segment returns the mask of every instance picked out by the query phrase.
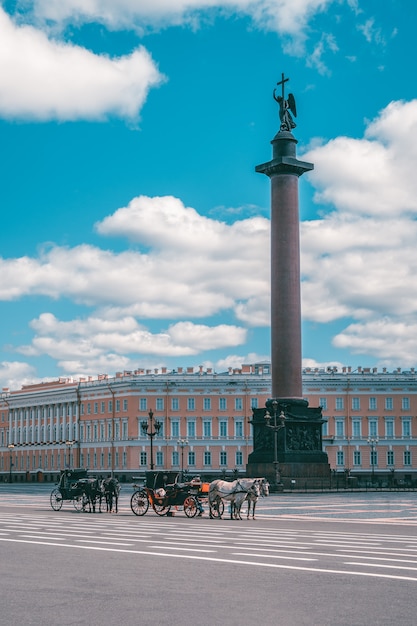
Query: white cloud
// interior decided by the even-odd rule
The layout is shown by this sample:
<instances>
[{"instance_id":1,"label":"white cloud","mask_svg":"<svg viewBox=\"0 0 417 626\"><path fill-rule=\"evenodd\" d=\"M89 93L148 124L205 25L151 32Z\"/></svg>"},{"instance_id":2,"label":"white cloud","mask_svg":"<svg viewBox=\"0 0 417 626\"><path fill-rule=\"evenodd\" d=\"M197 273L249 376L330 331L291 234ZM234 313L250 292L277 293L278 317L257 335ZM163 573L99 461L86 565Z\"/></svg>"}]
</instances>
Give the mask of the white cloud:
<instances>
[{"instance_id":1,"label":"white cloud","mask_svg":"<svg viewBox=\"0 0 417 626\"><path fill-rule=\"evenodd\" d=\"M128 236L136 242L146 244L148 251L129 250L118 253L88 245L81 245L73 248L57 247L46 249L36 258L0 259L0 299L9 300L32 295L42 295L54 298L67 297L80 304L107 308L107 316L118 317L129 315L144 318L170 318L178 319L202 317L240 306L251 299L262 298L262 306L269 290L268 265L268 243L269 221L263 218L252 218L229 225L200 216L194 209L187 208L176 198L141 198L132 201L128 207L119 210L96 227L100 233Z\"/></svg>"},{"instance_id":2,"label":"white cloud","mask_svg":"<svg viewBox=\"0 0 417 626\"><path fill-rule=\"evenodd\" d=\"M318 190L315 197L316 202L333 205L339 211L364 215L373 215L382 218L395 214L417 212L417 179L414 174L414 164L417 157L417 99L410 102L393 102L387 106L373 122L369 124L362 139L339 137L309 151L302 157L315 163L315 171L309 175L314 185Z\"/></svg>"},{"instance_id":3,"label":"white cloud","mask_svg":"<svg viewBox=\"0 0 417 626\"><path fill-rule=\"evenodd\" d=\"M0 6L0 115L7 118L46 120L72 120L81 119L98 120L114 116L136 121L150 89L164 80L146 49L140 46L129 55L113 59L103 55L96 55L81 47L48 39L44 33L30 26L16 26Z\"/></svg>"},{"instance_id":4,"label":"white cloud","mask_svg":"<svg viewBox=\"0 0 417 626\"><path fill-rule=\"evenodd\" d=\"M35 332L35 336L30 344L16 349L20 353L29 357L46 355L56 360L61 368L72 375L81 372L113 372L120 369L133 369L141 358L194 356L203 351L245 344L247 330L235 326L223 324L216 326L196 325L188 321L170 325L165 331L153 333L139 324L135 319L130 317L114 320L96 316L64 322L49 313L45 313L31 322L31 326Z\"/></svg>"},{"instance_id":5,"label":"white cloud","mask_svg":"<svg viewBox=\"0 0 417 626\"><path fill-rule=\"evenodd\" d=\"M195 25L196 21L203 18L205 13L213 10L226 12L230 14L250 15L256 23L280 33L299 35L304 29L310 17L316 13L324 10L336 0L140 0L89 0L33 0L34 12L38 19L51 20L58 22L78 22L98 21L112 28L136 28L140 30L147 26L164 26L190 23Z\"/></svg>"},{"instance_id":6,"label":"white cloud","mask_svg":"<svg viewBox=\"0 0 417 626\"><path fill-rule=\"evenodd\" d=\"M40 380L35 377L35 368L26 363L17 361L2 361L0 364L0 386L4 389L8 389L13 390L20 389L22 385L33 383Z\"/></svg>"},{"instance_id":7,"label":"white cloud","mask_svg":"<svg viewBox=\"0 0 417 626\"><path fill-rule=\"evenodd\" d=\"M330 212L321 219L305 222L301 225L302 233L303 311L306 319L324 323L344 318L356 321L334 339L335 346L385 359L390 354L395 362L411 363L416 357L412 339L417 323L417 290L415 284L417 269L415 242L417 238L417 180L413 172L417 154L417 100L409 102L392 102L369 124L362 139L339 137L321 146L316 146L302 157L315 163L315 170L309 176L312 183L317 187L316 200L330 205Z\"/></svg>"},{"instance_id":8,"label":"white cloud","mask_svg":"<svg viewBox=\"0 0 417 626\"><path fill-rule=\"evenodd\" d=\"M345 330L334 337L333 343L336 347L345 348L356 354L372 354L379 359L380 364L389 367L395 366L401 363L402 367L415 366L417 350L417 320L414 316L414 319L401 321L388 318L373 320L367 323L350 324Z\"/></svg>"}]
</instances>

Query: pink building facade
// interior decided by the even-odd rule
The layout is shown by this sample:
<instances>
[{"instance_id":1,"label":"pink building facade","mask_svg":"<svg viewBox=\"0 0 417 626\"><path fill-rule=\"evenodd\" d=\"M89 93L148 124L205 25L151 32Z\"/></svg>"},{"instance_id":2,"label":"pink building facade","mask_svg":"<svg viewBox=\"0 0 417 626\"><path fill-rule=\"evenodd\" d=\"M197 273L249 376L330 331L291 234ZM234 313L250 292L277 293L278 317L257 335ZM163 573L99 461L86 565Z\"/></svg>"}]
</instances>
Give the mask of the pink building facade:
<instances>
[{"instance_id":1,"label":"pink building facade","mask_svg":"<svg viewBox=\"0 0 417 626\"><path fill-rule=\"evenodd\" d=\"M185 470L192 474L217 475L237 473L244 474L248 457L252 449L251 417L253 408L263 407L271 392L270 364L261 363L219 373L201 368L179 368L175 371L159 370L141 370L119 373L112 379L104 375L78 381L66 379L24 387L16 391L3 390L0 402L0 481L56 481L61 470L70 467L85 467L98 476L112 474L128 481L150 469ZM310 406L322 406L325 423L323 429L323 446L328 455L334 480L343 487L353 478L361 484L399 485L417 482L417 375L414 370L389 372L358 368L344 368L338 371L308 370L303 371L303 393ZM154 425L156 420L162 426L152 439L144 430L143 424Z\"/></svg>"}]
</instances>

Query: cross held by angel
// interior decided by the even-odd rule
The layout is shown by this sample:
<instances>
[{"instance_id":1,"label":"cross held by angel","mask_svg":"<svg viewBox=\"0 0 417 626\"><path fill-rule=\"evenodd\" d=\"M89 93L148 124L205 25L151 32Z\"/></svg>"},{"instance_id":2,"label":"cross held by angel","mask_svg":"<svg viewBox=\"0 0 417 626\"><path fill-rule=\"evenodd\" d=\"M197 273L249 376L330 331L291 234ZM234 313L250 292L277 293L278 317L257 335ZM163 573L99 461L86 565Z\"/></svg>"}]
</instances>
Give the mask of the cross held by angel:
<instances>
[{"instance_id":1,"label":"cross held by angel","mask_svg":"<svg viewBox=\"0 0 417 626\"><path fill-rule=\"evenodd\" d=\"M277 83L277 86L282 85L282 95L276 95L276 88L274 88L273 95L274 99L279 105L279 115L281 123L280 131L287 131L291 132L296 126L291 113L296 117L297 116L295 99L293 94L289 93L287 98L285 98L284 89L284 83L288 81L288 78L284 78L284 74L282 74L282 80Z\"/></svg>"}]
</instances>

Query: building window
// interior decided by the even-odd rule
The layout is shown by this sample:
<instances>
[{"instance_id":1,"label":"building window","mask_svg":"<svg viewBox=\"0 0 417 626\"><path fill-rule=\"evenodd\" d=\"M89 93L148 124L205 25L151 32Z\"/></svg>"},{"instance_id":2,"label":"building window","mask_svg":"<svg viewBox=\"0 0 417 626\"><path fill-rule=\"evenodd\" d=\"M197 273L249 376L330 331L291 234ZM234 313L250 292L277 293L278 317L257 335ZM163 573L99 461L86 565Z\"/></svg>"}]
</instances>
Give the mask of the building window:
<instances>
[{"instance_id":1,"label":"building window","mask_svg":"<svg viewBox=\"0 0 417 626\"><path fill-rule=\"evenodd\" d=\"M178 411L179 409L179 401L178 397L172 397L171 400L171 410L174 411Z\"/></svg>"},{"instance_id":2,"label":"building window","mask_svg":"<svg viewBox=\"0 0 417 626\"><path fill-rule=\"evenodd\" d=\"M139 410L142 411L146 411L147 409L147 398L140 398L139 403Z\"/></svg>"},{"instance_id":3,"label":"building window","mask_svg":"<svg viewBox=\"0 0 417 626\"><path fill-rule=\"evenodd\" d=\"M98 402L94 402L94 413L97 414L98 412Z\"/></svg>"},{"instance_id":4,"label":"building window","mask_svg":"<svg viewBox=\"0 0 417 626\"><path fill-rule=\"evenodd\" d=\"M210 410L211 410L211 398L204 398L203 403L203 408L205 411Z\"/></svg>"},{"instance_id":5,"label":"building window","mask_svg":"<svg viewBox=\"0 0 417 626\"><path fill-rule=\"evenodd\" d=\"M195 452L193 451L189 451L188 454L188 465L191 466L195 466Z\"/></svg>"},{"instance_id":6,"label":"building window","mask_svg":"<svg viewBox=\"0 0 417 626\"><path fill-rule=\"evenodd\" d=\"M219 409L220 411L224 411L227 410L227 400L228 399L220 397L222 398L219 398Z\"/></svg>"},{"instance_id":7,"label":"building window","mask_svg":"<svg viewBox=\"0 0 417 626\"><path fill-rule=\"evenodd\" d=\"M410 401L409 397L403 397L402 400L402 410L409 410L410 408Z\"/></svg>"},{"instance_id":8,"label":"building window","mask_svg":"<svg viewBox=\"0 0 417 626\"><path fill-rule=\"evenodd\" d=\"M192 411L196 410L195 409L195 398L191 397L190 396L187 400L187 410Z\"/></svg>"},{"instance_id":9,"label":"building window","mask_svg":"<svg viewBox=\"0 0 417 626\"><path fill-rule=\"evenodd\" d=\"M337 457L336 462L338 466L343 466L344 464L344 452L340 450L338 451L337 452Z\"/></svg>"},{"instance_id":10,"label":"building window","mask_svg":"<svg viewBox=\"0 0 417 626\"><path fill-rule=\"evenodd\" d=\"M375 449L370 451L370 463L371 467L374 467L378 465L378 455L376 450Z\"/></svg>"},{"instance_id":11,"label":"building window","mask_svg":"<svg viewBox=\"0 0 417 626\"><path fill-rule=\"evenodd\" d=\"M394 466L394 451L392 450L388 450L387 453L387 465L390 466Z\"/></svg>"},{"instance_id":12,"label":"building window","mask_svg":"<svg viewBox=\"0 0 417 626\"><path fill-rule=\"evenodd\" d=\"M128 409L128 401L127 399L123 399L123 411L125 411L125 413Z\"/></svg>"},{"instance_id":13,"label":"building window","mask_svg":"<svg viewBox=\"0 0 417 626\"><path fill-rule=\"evenodd\" d=\"M164 409L164 398L156 398L156 411L163 411Z\"/></svg>"},{"instance_id":14,"label":"building window","mask_svg":"<svg viewBox=\"0 0 417 626\"><path fill-rule=\"evenodd\" d=\"M242 398L235 398L235 410L238 411L242 411L243 409L243 405Z\"/></svg>"},{"instance_id":15,"label":"building window","mask_svg":"<svg viewBox=\"0 0 417 626\"><path fill-rule=\"evenodd\" d=\"M344 410L344 398L342 397L336 397L335 402L335 410Z\"/></svg>"},{"instance_id":16,"label":"building window","mask_svg":"<svg viewBox=\"0 0 417 626\"><path fill-rule=\"evenodd\" d=\"M336 420L335 427L336 425L336 437L343 437L344 435L344 421L342 420Z\"/></svg>"},{"instance_id":17,"label":"building window","mask_svg":"<svg viewBox=\"0 0 417 626\"><path fill-rule=\"evenodd\" d=\"M108 402L108 412L111 413L112 413L113 409L113 402L114 401L110 400Z\"/></svg>"},{"instance_id":18,"label":"building window","mask_svg":"<svg viewBox=\"0 0 417 626\"><path fill-rule=\"evenodd\" d=\"M355 466L360 466L361 464L361 453L359 450L355 450L354 453L353 458L353 462Z\"/></svg>"},{"instance_id":19,"label":"building window","mask_svg":"<svg viewBox=\"0 0 417 626\"><path fill-rule=\"evenodd\" d=\"M228 422L225 420L223 420L219 422L219 436L222 438L227 438L228 434Z\"/></svg>"},{"instance_id":20,"label":"building window","mask_svg":"<svg viewBox=\"0 0 417 626\"><path fill-rule=\"evenodd\" d=\"M147 464L147 453L146 451L142 451L141 453L140 451L140 466L146 466Z\"/></svg>"},{"instance_id":21,"label":"building window","mask_svg":"<svg viewBox=\"0 0 417 626\"><path fill-rule=\"evenodd\" d=\"M163 452L161 451L157 451L156 454L156 465L160 467L163 466L164 462L163 461Z\"/></svg>"},{"instance_id":22,"label":"building window","mask_svg":"<svg viewBox=\"0 0 417 626\"><path fill-rule=\"evenodd\" d=\"M172 454L172 465L174 466L178 466L179 464L179 452L177 451L173 451Z\"/></svg>"},{"instance_id":23,"label":"building window","mask_svg":"<svg viewBox=\"0 0 417 626\"><path fill-rule=\"evenodd\" d=\"M403 420L402 421L402 436L405 438L409 438L411 435L411 426L410 421L409 419L405 419Z\"/></svg>"},{"instance_id":24,"label":"building window","mask_svg":"<svg viewBox=\"0 0 417 626\"><path fill-rule=\"evenodd\" d=\"M360 438L361 436L361 421L359 420L353 420L352 423L352 436L355 438Z\"/></svg>"},{"instance_id":25,"label":"building window","mask_svg":"<svg viewBox=\"0 0 417 626\"><path fill-rule=\"evenodd\" d=\"M116 406L115 404L116 410L115 408L116 412L120 412L120 400L116 400Z\"/></svg>"},{"instance_id":26,"label":"building window","mask_svg":"<svg viewBox=\"0 0 417 626\"><path fill-rule=\"evenodd\" d=\"M205 452L204 450L204 466L211 466L211 452L206 450Z\"/></svg>"},{"instance_id":27,"label":"building window","mask_svg":"<svg viewBox=\"0 0 417 626\"><path fill-rule=\"evenodd\" d=\"M87 414L91 414L91 403L87 403Z\"/></svg>"},{"instance_id":28,"label":"building window","mask_svg":"<svg viewBox=\"0 0 417 626\"><path fill-rule=\"evenodd\" d=\"M378 436L377 421L375 420L370 420L368 425L369 431L369 437L376 437Z\"/></svg>"},{"instance_id":29,"label":"building window","mask_svg":"<svg viewBox=\"0 0 417 626\"><path fill-rule=\"evenodd\" d=\"M225 451L221 451L220 454L220 466L227 466L227 452Z\"/></svg>"},{"instance_id":30,"label":"building window","mask_svg":"<svg viewBox=\"0 0 417 626\"><path fill-rule=\"evenodd\" d=\"M392 420L387 420L385 423L385 433L387 438L393 438L394 434L394 424Z\"/></svg>"},{"instance_id":31,"label":"building window","mask_svg":"<svg viewBox=\"0 0 417 626\"><path fill-rule=\"evenodd\" d=\"M206 421L208 420L204 421L203 422L203 436L206 437L211 437L211 421Z\"/></svg>"},{"instance_id":32,"label":"building window","mask_svg":"<svg viewBox=\"0 0 417 626\"><path fill-rule=\"evenodd\" d=\"M241 420L237 420L239 421L235 421L235 437L238 438L242 438L243 436L243 421Z\"/></svg>"},{"instance_id":33,"label":"building window","mask_svg":"<svg viewBox=\"0 0 417 626\"><path fill-rule=\"evenodd\" d=\"M360 410L360 398L358 397L352 397L352 410L356 410L354 411Z\"/></svg>"},{"instance_id":34,"label":"building window","mask_svg":"<svg viewBox=\"0 0 417 626\"><path fill-rule=\"evenodd\" d=\"M326 420L322 425L322 436L324 437L328 436L328 423Z\"/></svg>"},{"instance_id":35,"label":"building window","mask_svg":"<svg viewBox=\"0 0 417 626\"><path fill-rule=\"evenodd\" d=\"M393 398L391 397L386 397L385 400L385 409L388 410L392 410L393 408Z\"/></svg>"},{"instance_id":36,"label":"building window","mask_svg":"<svg viewBox=\"0 0 417 626\"><path fill-rule=\"evenodd\" d=\"M103 414L105 411L105 402L103 401L101 401L101 413Z\"/></svg>"},{"instance_id":37,"label":"building window","mask_svg":"<svg viewBox=\"0 0 417 626\"><path fill-rule=\"evenodd\" d=\"M128 438L128 423L127 421L123 421L122 426L122 438L123 440L127 440Z\"/></svg>"},{"instance_id":38,"label":"building window","mask_svg":"<svg viewBox=\"0 0 417 626\"><path fill-rule=\"evenodd\" d=\"M411 452L407 450L405 451L404 452L404 466L411 466Z\"/></svg>"},{"instance_id":39,"label":"building window","mask_svg":"<svg viewBox=\"0 0 417 626\"><path fill-rule=\"evenodd\" d=\"M242 451L236 451L236 466L242 466L243 464L243 455Z\"/></svg>"},{"instance_id":40,"label":"building window","mask_svg":"<svg viewBox=\"0 0 417 626\"><path fill-rule=\"evenodd\" d=\"M178 420L174 420L172 421L171 422L171 437L174 438L178 438L180 435L180 427L179 422Z\"/></svg>"},{"instance_id":41,"label":"building window","mask_svg":"<svg viewBox=\"0 0 417 626\"><path fill-rule=\"evenodd\" d=\"M251 408L254 409L258 408L258 398L251 398Z\"/></svg>"},{"instance_id":42,"label":"building window","mask_svg":"<svg viewBox=\"0 0 417 626\"><path fill-rule=\"evenodd\" d=\"M319 405L323 410L327 410L327 399L326 397L322 397L320 398L319 399Z\"/></svg>"},{"instance_id":43,"label":"building window","mask_svg":"<svg viewBox=\"0 0 417 626\"><path fill-rule=\"evenodd\" d=\"M376 410L377 408L377 398L375 397L370 397L369 400L369 410Z\"/></svg>"},{"instance_id":44,"label":"building window","mask_svg":"<svg viewBox=\"0 0 417 626\"><path fill-rule=\"evenodd\" d=\"M195 438L196 426L195 421L193 420L191 421L187 421L187 437L190 438Z\"/></svg>"}]
</instances>

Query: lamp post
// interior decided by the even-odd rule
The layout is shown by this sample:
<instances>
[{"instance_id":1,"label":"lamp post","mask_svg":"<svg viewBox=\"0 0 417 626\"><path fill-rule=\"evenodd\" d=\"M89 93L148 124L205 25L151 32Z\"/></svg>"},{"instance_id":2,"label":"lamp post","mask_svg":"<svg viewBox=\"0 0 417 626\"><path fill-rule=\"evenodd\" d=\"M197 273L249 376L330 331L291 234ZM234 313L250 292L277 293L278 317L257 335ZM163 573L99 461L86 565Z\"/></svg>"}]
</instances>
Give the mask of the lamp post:
<instances>
[{"instance_id":1,"label":"lamp post","mask_svg":"<svg viewBox=\"0 0 417 626\"><path fill-rule=\"evenodd\" d=\"M375 450L377 443L378 445L379 440L378 438L371 437L367 440L370 447L371 453L371 465L372 485L374 484L375 468Z\"/></svg>"},{"instance_id":2,"label":"lamp post","mask_svg":"<svg viewBox=\"0 0 417 626\"><path fill-rule=\"evenodd\" d=\"M153 439L159 432L163 424L157 420L153 418L154 414L151 408L148 413L149 417L149 424L147 420L143 420L141 423L141 427L144 434L150 438L150 469L152 470L154 469L153 456Z\"/></svg>"},{"instance_id":3,"label":"lamp post","mask_svg":"<svg viewBox=\"0 0 417 626\"><path fill-rule=\"evenodd\" d=\"M73 440L70 441L67 441L65 442L68 449L68 459L67 466L69 470L71 466L71 447L77 442Z\"/></svg>"},{"instance_id":4,"label":"lamp post","mask_svg":"<svg viewBox=\"0 0 417 626\"><path fill-rule=\"evenodd\" d=\"M279 469L278 454L278 431L285 427L285 422L286 416L282 409L279 416L277 420L278 401L274 399L270 403L273 415L273 424L271 424L271 413L267 410L265 414L265 422L266 427L272 430L274 434L274 460L273 462L275 474L275 485L277 486L281 484L281 477Z\"/></svg>"},{"instance_id":5,"label":"lamp post","mask_svg":"<svg viewBox=\"0 0 417 626\"><path fill-rule=\"evenodd\" d=\"M14 464L13 465L12 456L12 452L15 446L11 443L12 444L8 444L9 454L10 452L9 467L9 481L11 484L12 480L12 468Z\"/></svg>"},{"instance_id":6,"label":"lamp post","mask_svg":"<svg viewBox=\"0 0 417 626\"><path fill-rule=\"evenodd\" d=\"M177 442L181 449L181 482L183 482L184 466L184 447L189 445L188 444L188 440L186 439L179 439L178 442Z\"/></svg>"}]
</instances>

